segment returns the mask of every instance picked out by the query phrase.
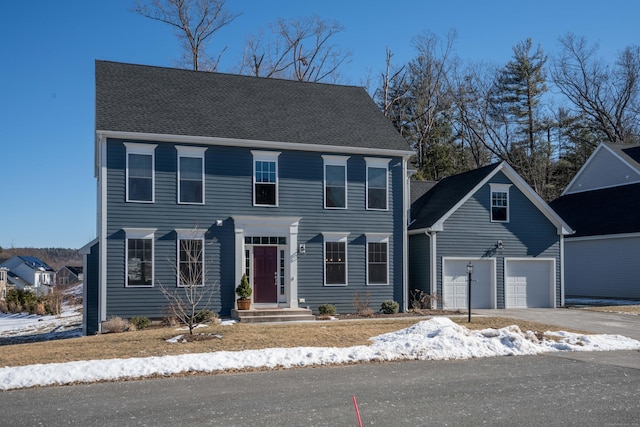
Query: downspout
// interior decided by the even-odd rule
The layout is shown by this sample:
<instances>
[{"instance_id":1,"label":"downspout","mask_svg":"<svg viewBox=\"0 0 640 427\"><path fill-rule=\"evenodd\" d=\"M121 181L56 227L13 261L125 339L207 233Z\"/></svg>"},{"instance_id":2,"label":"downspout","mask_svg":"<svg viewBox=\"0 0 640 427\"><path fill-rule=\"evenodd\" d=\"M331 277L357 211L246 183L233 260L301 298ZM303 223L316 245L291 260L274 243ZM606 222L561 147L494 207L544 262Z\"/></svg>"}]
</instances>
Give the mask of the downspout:
<instances>
[{"instance_id":1,"label":"downspout","mask_svg":"<svg viewBox=\"0 0 640 427\"><path fill-rule=\"evenodd\" d=\"M99 183L97 191L98 201L98 235L99 267L98 292L98 331L101 332L102 322L106 320L107 292L107 250L106 246L107 222L107 140L104 135L98 135L98 146L99 154L98 163Z\"/></svg>"},{"instance_id":2,"label":"downspout","mask_svg":"<svg viewBox=\"0 0 640 427\"><path fill-rule=\"evenodd\" d=\"M560 233L560 238L559 242L560 246L560 276L561 298L561 302L560 300L561 307L565 307L565 294L564 271L564 235ZM555 302L555 296L554 299L554 308L557 308Z\"/></svg>"},{"instance_id":3,"label":"downspout","mask_svg":"<svg viewBox=\"0 0 640 427\"><path fill-rule=\"evenodd\" d=\"M437 258L436 254L437 242L436 236L437 232L433 231L425 231L425 234L429 237L430 249L429 247L430 259L429 265L430 279L430 296L433 297L437 292L437 266L436 262Z\"/></svg>"},{"instance_id":4,"label":"downspout","mask_svg":"<svg viewBox=\"0 0 640 427\"><path fill-rule=\"evenodd\" d=\"M408 248L408 221L409 223L408 213L410 209L410 177L408 171L408 157L402 157L402 176L404 181L403 190L403 197L402 240L403 255L402 260L402 267L403 271L402 276L402 312L408 312L408 259L409 255Z\"/></svg>"}]
</instances>

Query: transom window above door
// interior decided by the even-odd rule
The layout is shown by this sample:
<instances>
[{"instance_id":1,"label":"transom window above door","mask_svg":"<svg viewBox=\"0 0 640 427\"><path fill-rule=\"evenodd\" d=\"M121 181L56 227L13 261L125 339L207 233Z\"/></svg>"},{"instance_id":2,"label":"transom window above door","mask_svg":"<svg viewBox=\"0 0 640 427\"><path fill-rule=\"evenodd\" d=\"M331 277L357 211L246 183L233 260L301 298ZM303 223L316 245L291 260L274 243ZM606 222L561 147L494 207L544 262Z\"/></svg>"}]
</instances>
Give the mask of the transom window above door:
<instances>
[{"instance_id":1,"label":"transom window above door","mask_svg":"<svg viewBox=\"0 0 640 427\"><path fill-rule=\"evenodd\" d=\"M286 237L264 236L245 236L245 244L264 245L286 245L287 241Z\"/></svg>"}]
</instances>

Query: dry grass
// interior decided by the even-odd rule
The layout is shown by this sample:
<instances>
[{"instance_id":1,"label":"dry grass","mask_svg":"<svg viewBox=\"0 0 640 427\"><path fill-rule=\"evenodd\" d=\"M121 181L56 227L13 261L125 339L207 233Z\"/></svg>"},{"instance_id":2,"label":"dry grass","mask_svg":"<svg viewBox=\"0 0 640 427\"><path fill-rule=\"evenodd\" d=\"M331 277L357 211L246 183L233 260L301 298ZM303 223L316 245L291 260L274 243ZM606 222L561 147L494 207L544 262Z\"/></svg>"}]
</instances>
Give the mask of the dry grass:
<instances>
[{"instance_id":1,"label":"dry grass","mask_svg":"<svg viewBox=\"0 0 640 427\"><path fill-rule=\"evenodd\" d=\"M640 315L640 305L629 305L625 306L593 306L580 308L582 309L594 311L607 312L621 313L636 314Z\"/></svg>"},{"instance_id":2,"label":"dry grass","mask_svg":"<svg viewBox=\"0 0 640 427\"><path fill-rule=\"evenodd\" d=\"M197 329L196 333L222 336L219 338L207 339L184 343L169 343L165 340L187 332L169 328L161 328L130 332L107 334L53 341L0 346L0 366L18 366L39 363L51 363L84 360L157 356L223 351L234 351L280 347L314 346L333 347L346 347L358 345L368 345L371 337L405 328L427 318L406 317L365 320L343 321L322 321L307 323L261 325L257 324L236 324L232 326L218 325ZM545 331L559 329L554 326L497 317L474 317L471 324L467 323L467 317L451 317L456 322L471 329L498 328L516 324L523 330Z\"/></svg>"}]
</instances>

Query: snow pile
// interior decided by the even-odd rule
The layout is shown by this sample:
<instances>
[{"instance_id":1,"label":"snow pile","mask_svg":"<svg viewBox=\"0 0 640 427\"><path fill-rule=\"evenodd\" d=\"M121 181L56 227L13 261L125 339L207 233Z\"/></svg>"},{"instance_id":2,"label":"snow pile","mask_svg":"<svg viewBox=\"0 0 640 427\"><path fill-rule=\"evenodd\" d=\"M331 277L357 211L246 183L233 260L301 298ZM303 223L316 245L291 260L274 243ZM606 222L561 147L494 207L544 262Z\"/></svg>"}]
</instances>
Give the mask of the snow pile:
<instances>
[{"instance_id":1,"label":"snow pile","mask_svg":"<svg viewBox=\"0 0 640 427\"><path fill-rule=\"evenodd\" d=\"M5 390L43 385L59 385L72 383L139 378L156 375L168 375L186 372L210 372L231 369L255 368L294 367L374 361L386 361L416 359L423 360L459 359L505 355L522 355L553 351L591 351L640 349L640 341L620 336L604 335L582 335L560 332L555 334L556 340L540 340L531 332L524 333L516 326L499 329L472 331L445 318L436 318L424 321L402 330L373 337L371 346L357 346L346 348L301 347L293 348L277 348L231 352L225 351L174 356L101 360L0 368L0 390Z\"/></svg>"}]
</instances>

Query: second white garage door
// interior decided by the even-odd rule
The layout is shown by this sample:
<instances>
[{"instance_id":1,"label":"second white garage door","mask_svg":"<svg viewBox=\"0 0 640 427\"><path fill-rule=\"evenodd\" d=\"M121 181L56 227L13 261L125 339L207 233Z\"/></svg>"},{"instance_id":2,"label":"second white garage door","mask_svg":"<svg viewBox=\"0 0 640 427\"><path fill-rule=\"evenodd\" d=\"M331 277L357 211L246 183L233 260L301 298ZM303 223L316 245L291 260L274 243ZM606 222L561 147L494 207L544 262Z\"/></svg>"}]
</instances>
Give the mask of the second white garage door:
<instances>
[{"instance_id":1,"label":"second white garage door","mask_svg":"<svg viewBox=\"0 0 640 427\"><path fill-rule=\"evenodd\" d=\"M554 307L554 302L553 298L554 292L555 263L553 259L505 259L505 304L506 308L545 308Z\"/></svg>"},{"instance_id":2,"label":"second white garage door","mask_svg":"<svg viewBox=\"0 0 640 427\"><path fill-rule=\"evenodd\" d=\"M472 308L480 309L495 308L495 259L490 259L476 260L443 258L443 304L445 309L466 309L468 306L467 292L468 286L467 263L471 262L473 266L472 280L471 301Z\"/></svg>"}]
</instances>

